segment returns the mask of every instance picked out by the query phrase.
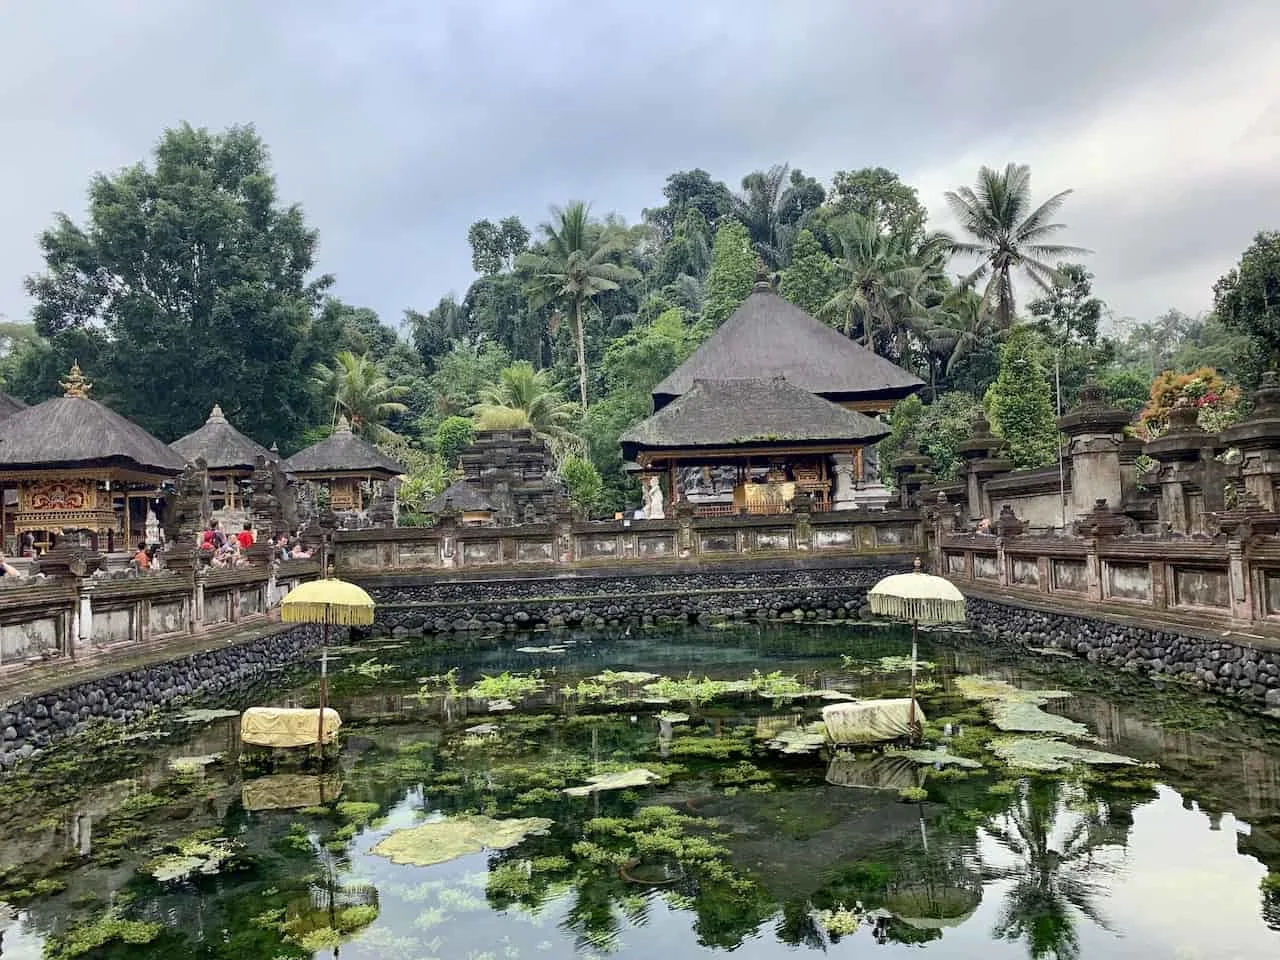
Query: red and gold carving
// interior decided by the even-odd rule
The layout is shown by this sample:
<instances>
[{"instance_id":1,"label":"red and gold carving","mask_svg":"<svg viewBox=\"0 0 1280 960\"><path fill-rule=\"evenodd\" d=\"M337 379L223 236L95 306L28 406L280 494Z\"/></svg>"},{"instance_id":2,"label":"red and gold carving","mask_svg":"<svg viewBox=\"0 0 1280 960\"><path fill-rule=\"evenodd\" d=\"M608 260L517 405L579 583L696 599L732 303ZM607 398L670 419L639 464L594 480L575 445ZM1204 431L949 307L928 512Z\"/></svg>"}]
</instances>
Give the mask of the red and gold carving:
<instances>
[{"instance_id":1,"label":"red and gold carving","mask_svg":"<svg viewBox=\"0 0 1280 960\"><path fill-rule=\"evenodd\" d=\"M53 513L91 511L98 508L98 493L96 480L51 480L23 483L20 487L20 497L19 510L23 512Z\"/></svg>"}]
</instances>

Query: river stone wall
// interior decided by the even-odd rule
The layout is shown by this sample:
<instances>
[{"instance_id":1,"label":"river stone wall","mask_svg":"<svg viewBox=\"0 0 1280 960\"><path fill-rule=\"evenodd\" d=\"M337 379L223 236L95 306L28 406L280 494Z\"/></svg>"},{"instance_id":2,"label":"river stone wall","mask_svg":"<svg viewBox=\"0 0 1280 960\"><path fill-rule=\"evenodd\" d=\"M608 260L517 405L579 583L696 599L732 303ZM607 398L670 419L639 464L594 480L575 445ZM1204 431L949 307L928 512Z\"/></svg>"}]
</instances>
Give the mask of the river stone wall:
<instances>
[{"instance_id":1,"label":"river stone wall","mask_svg":"<svg viewBox=\"0 0 1280 960\"><path fill-rule=\"evenodd\" d=\"M625 624L681 623L755 619L844 619L857 616L869 588L887 574L903 572L901 566L863 566L837 569L742 571L734 573L693 573L671 576L598 577L457 581L392 585L364 584L377 601L376 626L395 635L526 629L538 627L594 627Z\"/></svg>"},{"instance_id":2,"label":"river stone wall","mask_svg":"<svg viewBox=\"0 0 1280 960\"><path fill-rule=\"evenodd\" d=\"M1224 640L1202 638L1167 630L1156 630L1087 618L1033 610L971 597L966 602L971 623L991 640L1015 646L1061 649L1096 663L1162 679L1186 683L1223 695L1256 703L1269 708L1280 708L1280 654Z\"/></svg>"},{"instance_id":3,"label":"river stone wall","mask_svg":"<svg viewBox=\"0 0 1280 960\"><path fill-rule=\"evenodd\" d=\"M302 625L241 643L116 674L0 706L0 770L10 770L20 761L35 755L54 740L75 730L81 725L98 717L123 722L140 718L152 710L201 695L215 695L244 687L283 667L294 664L321 642L321 627Z\"/></svg>"}]
</instances>

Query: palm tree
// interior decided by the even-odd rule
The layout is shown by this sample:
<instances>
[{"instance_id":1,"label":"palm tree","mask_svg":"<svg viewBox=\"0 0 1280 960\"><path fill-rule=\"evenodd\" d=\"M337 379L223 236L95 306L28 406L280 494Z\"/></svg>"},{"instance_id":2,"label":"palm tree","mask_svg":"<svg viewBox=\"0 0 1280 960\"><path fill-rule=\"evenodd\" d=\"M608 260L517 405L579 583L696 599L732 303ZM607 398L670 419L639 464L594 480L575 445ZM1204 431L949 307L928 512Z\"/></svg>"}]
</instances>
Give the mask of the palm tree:
<instances>
[{"instance_id":1,"label":"palm tree","mask_svg":"<svg viewBox=\"0 0 1280 960\"><path fill-rule=\"evenodd\" d=\"M548 370L536 370L529 361L518 361L503 369L498 380L482 389L479 402L471 409L480 429L505 429L528 428L549 442L555 450L564 451L577 445L579 441L571 428L579 413L576 405L564 399L561 385L551 381Z\"/></svg>"},{"instance_id":2,"label":"palm tree","mask_svg":"<svg viewBox=\"0 0 1280 960\"><path fill-rule=\"evenodd\" d=\"M833 225L843 255L836 260L836 270L842 286L820 310L819 314L842 322L844 333L851 338L860 329L864 344L875 350L877 336L883 343L895 342L901 354L905 329L909 320L924 314L924 307L918 298L929 274L919 255L904 237L883 232L876 223L858 214L850 214Z\"/></svg>"},{"instance_id":3,"label":"palm tree","mask_svg":"<svg viewBox=\"0 0 1280 960\"><path fill-rule=\"evenodd\" d=\"M563 209L552 207L553 221L539 225L543 238L538 250L521 254L516 267L529 270L533 277L526 290L534 309L552 303L568 314L576 340L580 398L583 410L587 407L587 366L584 327L585 315L596 295L619 288L622 283L640 278L636 269L615 262L625 248L623 236L616 230L607 231L589 217L589 206L581 202L573 202Z\"/></svg>"},{"instance_id":4,"label":"palm tree","mask_svg":"<svg viewBox=\"0 0 1280 960\"><path fill-rule=\"evenodd\" d=\"M1015 301L1012 274L1018 268L1024 269L1033 282L1046 292L1050 290L1058 271L1046 261L1091 253L1087 249L1051 242L1051 237L1064 228L1063 224L1050 222L1072 190L1064 190L1052 196L1038 207L1032 208L1029 166L1010 163L1002 172L981 166L975 188L963 187L944 195L964 231L974 238L972 242L955 242L954 251L980 256L983 262L966 280L973 284L991 271L984 296L989 304L994 303L1001 329L1008 329L1014 321Z\"/></svg>"},{"instance_id":5,"label":"palm tree","mask_svg":"<svg viewBox=\"0 0 1280 960\"><path fill-rule=\"evenodd\" d=\"M345 415L355 431L374 441L388 439L396 435L383 424L390 416L408 413L408 407L399 401L408 394L410 388L393 382L368 355L357 355L349 351L342 351L335 356L335 365L316 364L312 379L326 401L333 404L335 422L339 414Z\"/></svg>"},{"instance_id":6,"label":"palm tree","mask_svg":"<svg viewBox=\"0 0 1280 960\"><path fill-rule=\"evenodd\" d=\"M985 298L969 287L959 286L951 290L941 304L930 312L931 325L926 331L926 340L945 357L944 374L953 376L960 364L984 346L990 347L999 341L1001 333L996 326L996 319Z\"/></svg>"}]
</instances>

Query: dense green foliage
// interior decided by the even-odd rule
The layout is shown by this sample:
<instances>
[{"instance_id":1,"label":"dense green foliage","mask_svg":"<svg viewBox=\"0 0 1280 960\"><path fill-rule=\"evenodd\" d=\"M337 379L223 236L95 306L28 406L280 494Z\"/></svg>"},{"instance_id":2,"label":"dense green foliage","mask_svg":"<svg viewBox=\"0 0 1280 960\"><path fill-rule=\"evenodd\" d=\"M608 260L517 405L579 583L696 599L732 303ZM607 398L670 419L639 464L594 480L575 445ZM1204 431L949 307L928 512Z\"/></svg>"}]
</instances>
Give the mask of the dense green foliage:
<instances>
[{"instance_id":1,"label":"dense green foliage","mask_svg":"<svg viewBox=\"0 0 1280 960\"><path fill-rule=\"evenodd\" d=\"M99 398L169 441L197 427L216 401L246 434L289 453L328 434L340 415L415 468L406 489L421 501L455 477L459 454L480 427L530 427L547 439L557 457L586 456L602 484L594 509L606 514L638 502L640 490L624 470L617 438L650 412L650 391L747 298L763 267L784 297L926 381L920 400L897 414L887 451L917 439L943 477L955 472L954 445L981 397L1022 465L1040 465L1058 449L1052 416L1073 407L1085 380L1096 375L1110 401L1137 415L1160 373L1215 368L1232 384L1249 387L1280 349L1280 233L1262 232L1215 289L1215 313L1193 318L1175 310L1143 323L1112 318L1086 267L1063 259L1083 251L1062 242L1058 217L1070 190L1037 199L1026 166L979 169L974 185L946 194L963 231L955 238L932 230L916 189L882 167L838 171L829 186L784 164L746 174L736 191L701 168L672 173L638 225L572 202L533 226L511 216L477 220L465 235L477 277L467 290L393 320L325 295L332 282L315 261L318 239L299 206L279 197L266 146L249 126L213 133L184 126L164 133L150 162L91 179L84 223L60 215L40 239L46 268L27 282L35 303L31 323L0 327L0 377L6 390L32 403L55 394L73 359L79 359ZM1030 280L1035 295L1014 297L1017 276Z\"/></svg>"}]
</instances>

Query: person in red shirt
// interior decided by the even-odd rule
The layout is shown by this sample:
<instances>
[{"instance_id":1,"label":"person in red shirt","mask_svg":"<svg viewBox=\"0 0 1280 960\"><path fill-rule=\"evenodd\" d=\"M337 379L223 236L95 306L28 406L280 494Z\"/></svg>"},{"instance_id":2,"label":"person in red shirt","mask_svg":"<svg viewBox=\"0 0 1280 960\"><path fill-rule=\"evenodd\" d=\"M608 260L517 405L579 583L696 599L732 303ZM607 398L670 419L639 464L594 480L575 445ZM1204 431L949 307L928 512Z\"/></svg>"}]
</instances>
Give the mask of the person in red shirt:
<instances>
[{"instance_id":1,"label":"person in red shirt","mask_svg":"<svg viewBox=\"0 0 1280 960\"><path fill-rule=\"evenodd\" d=\"M151 562L150 557L147 551L147 546L145 542L139 542L137 546L137 551L132 559L138 570L148 570L151 566Z\"/></svg>"},{"instance_id":2,"label":"person in red shirt","mask_svg":"<svg viewBox=\"0 0 1280 960\"><path fill-rule=\"evenodd\" d=\"M245 522L242 530L236 535L242 550L247 549L253 545L255 538L252 529L251 523Z\"/></svg>"}]
</instances>

